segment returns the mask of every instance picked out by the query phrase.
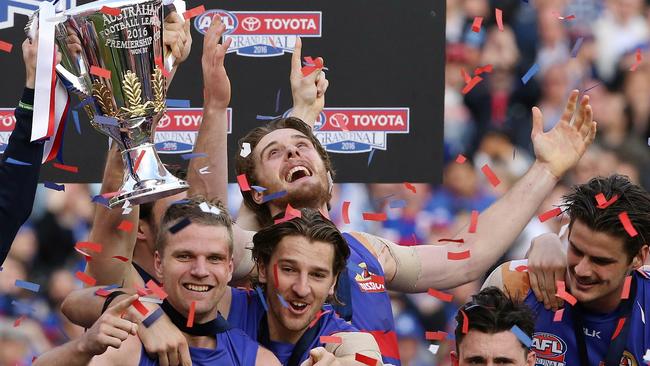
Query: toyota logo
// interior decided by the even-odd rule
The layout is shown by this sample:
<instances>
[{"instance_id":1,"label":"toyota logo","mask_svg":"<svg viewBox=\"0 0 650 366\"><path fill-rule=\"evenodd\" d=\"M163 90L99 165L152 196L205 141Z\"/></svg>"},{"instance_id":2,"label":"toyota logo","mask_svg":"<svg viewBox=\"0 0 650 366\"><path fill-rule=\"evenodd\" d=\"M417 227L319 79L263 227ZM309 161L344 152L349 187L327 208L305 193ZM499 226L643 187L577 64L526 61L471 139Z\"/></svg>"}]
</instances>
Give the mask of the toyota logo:
<instances>
[{"instance_id":1,"label":"toyota logo","mask_svg":"<svg viewBox=\"0 0 650 366\"><path fill-rule=\"evenodd\" d=\"M157 128L164 128L168 127L171 123L171 119L167 113L165 113L161 119L159 121L157 125Z\"/></svg>"},{"instance_id":2,"label":"toyota logo","mask_svg":"<svg viewBox=\"0 0 650 366\"><path fill-rule=\"evenodd\" d=\"M330 123L334 128L345 129L349 122L349 117L346 115L342 113L334 113L330 118Z\"/></svg>"},{"instance_id":3,"label":"toyota logo","mask_svg":"<svg viewBox=\"0 0 650 366\"><path fill-rule=\"evenodd\" d=\"M243 29L249 32L253 32L258 30L261 26L261 22L258 18L252 17L247 17L242 20L241 24Z\"/></svg>"}]
</instances>

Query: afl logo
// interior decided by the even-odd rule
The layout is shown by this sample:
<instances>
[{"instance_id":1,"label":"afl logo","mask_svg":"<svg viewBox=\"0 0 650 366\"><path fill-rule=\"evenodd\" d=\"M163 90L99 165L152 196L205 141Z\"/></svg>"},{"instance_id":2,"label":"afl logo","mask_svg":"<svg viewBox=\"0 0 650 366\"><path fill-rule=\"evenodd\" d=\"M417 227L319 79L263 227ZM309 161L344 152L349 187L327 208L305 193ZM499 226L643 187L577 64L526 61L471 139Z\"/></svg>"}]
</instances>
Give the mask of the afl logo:
<instances>
[{"instance_id":1,"label":"afl logo","mask_svg":"<svg viewBox=\"0 0 650 366\"><path fill-rule=\"evenodd\" d=\"M227 35L233 32L238 26L238 20L236 16L230 12L224 10L218 9L212 9L207 11L195 18L194 25L197 30L203 34L205 34L212 23L213 18L216 16L220 16L223 22L226 26L226 30L223 35ZM260 24L256 25L259 29ZM244 24L241 25L245 28ZM247 20L247 18L243 20Z\"/></svg>"},{"instance_id":2,"label":"afl logo","mask_svg":"<svg viewBox=\"0 0 650 366\"><path fill-rule=\"evenodd\" d=\"M628 351L624 351L623 355L620 362L620 366L638 366L638 364L634 356Z\"/></svg>"},{"instance_id":3,"label":"afl logo","mask_svg":"<svg viewBox=\"0 0 650 366\"><path fill-rule=\"evenodd\" d=\"M533 339L532 345L535 351L537 358L539 359L550 360L558 362L564 362L567 346L563 339L553 334L547 333L535 333ZM536 364L540 364L539 360Z\"/></svg>"},{"instance_id":4,"label":"afl logo","mask_svg":"<svg viewBox=\"0 0 650 366\"><path fill-rule=\"evenodd\" d=\"M247 17L242 20L242 28L246 30L246 31L253 32L257 31L261 26L261 22L259 18L253 17Z\"/></svg>"}]
</instances>

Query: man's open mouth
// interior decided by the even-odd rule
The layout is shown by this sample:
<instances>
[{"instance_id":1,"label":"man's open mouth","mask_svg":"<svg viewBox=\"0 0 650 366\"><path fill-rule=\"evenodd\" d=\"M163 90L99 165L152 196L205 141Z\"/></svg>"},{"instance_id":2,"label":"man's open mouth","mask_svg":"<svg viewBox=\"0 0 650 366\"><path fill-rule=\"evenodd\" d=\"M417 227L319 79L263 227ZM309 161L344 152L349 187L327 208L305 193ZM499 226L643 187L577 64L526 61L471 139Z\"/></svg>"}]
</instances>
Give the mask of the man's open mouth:
<instances>
[{"instance_id":1,"label":"man's open mouth","mask_svg":"<svg viewBox=\"0 0 650 366\"><path fill-rule=\"evenodd\" d=\"M206 292L214 288L214 286L208 285L200 285L187 283L182 286L191 291L198 292Z\"/></svg>"},{"instance_id":2,"label":"man's open mouth","mask_svg":"<svg viewBox=\"0 0 650 366\"><path fill-rule=\"evenodd\" d=\"M290 183L291 183L297 180L308 176L312 176L312 172L307 168L303 166L295 166L289 171L285 177L285 180Z\"/></svg>"}]
</instances>

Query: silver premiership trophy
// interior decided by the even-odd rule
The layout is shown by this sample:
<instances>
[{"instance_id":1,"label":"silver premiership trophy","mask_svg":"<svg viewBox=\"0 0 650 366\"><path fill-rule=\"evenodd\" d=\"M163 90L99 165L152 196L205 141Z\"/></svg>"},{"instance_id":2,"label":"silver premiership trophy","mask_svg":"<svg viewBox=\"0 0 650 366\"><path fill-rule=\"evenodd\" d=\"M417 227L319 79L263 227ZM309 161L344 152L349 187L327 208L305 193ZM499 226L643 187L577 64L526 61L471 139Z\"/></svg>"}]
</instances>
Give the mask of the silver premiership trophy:
<instances>
[{"instance_id":1,"label":"silver premiership trophy","mask_svg":"<svg viewBox=\"0 0 650 366\"><path fill-rule=\"evenodd\" d=\"M94 128L113 139L120 149L125 167L125 177L119 193L108 202L111 208L128 201L134 205L148 202L179 193L189 188L188 184L169 173L157 155L153 141L156 126L166 109L166 68L171 69L170 58L165 58L162 40L163 23L165 7L160 0L121 0L115 1L97 1L68 10L59 18L55 28L56 43L62 54L62 62L55 68L68 89L78 94Z\"/></svg>"}]
</instances>

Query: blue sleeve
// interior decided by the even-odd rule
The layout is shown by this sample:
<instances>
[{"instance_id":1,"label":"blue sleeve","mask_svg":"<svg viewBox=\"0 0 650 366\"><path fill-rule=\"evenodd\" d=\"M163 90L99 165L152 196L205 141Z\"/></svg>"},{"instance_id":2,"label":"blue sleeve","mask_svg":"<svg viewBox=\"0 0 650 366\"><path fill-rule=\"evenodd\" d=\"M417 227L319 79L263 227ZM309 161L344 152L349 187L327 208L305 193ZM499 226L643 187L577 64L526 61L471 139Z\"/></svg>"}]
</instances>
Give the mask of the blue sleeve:
<instances>
[{"instance_id":1,"label":"blue sleeve","mask_svg":"<svg viewBox=\"0 0 650 366\"><path fill-rule=\"evenodd\" d=\"M0 265L4 262L14 238L21 225L25 222L31 213L40 171L43 148L42 142L30 143L33 111L18 107L15 111L16 125L9 139L8 145L3 155L0 165ZM21 101L25 104L33 105L34 95L34 90L25 88ZM31 165L19 165L6 162L8 157Z\"/></svg>"}]
</instances>

